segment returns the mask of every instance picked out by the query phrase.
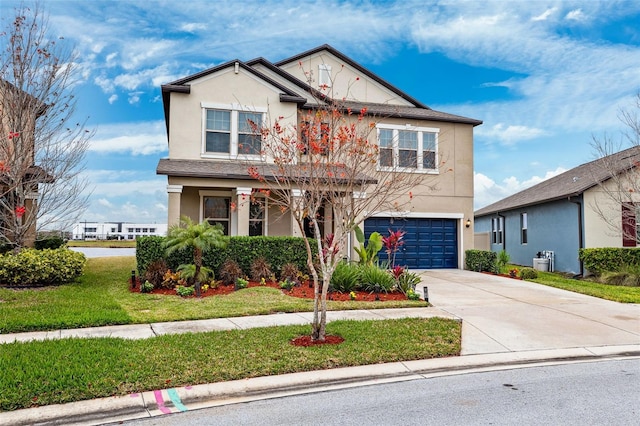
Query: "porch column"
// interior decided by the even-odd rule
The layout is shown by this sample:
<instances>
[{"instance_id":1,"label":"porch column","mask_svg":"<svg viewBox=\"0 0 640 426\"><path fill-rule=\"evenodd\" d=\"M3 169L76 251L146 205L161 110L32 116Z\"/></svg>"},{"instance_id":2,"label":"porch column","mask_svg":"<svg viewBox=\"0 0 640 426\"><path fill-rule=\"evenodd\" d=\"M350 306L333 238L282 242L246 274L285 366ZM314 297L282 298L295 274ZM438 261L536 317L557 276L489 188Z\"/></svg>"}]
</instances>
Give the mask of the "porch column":
<instances>
[{"instance_id":1,"label":"porch column","mask_svg":"<svg viewBox=\"0 0 640 426\"><path fill-rule=\"evenodd\" d=\"M183 185L167 185L168 201L168 227L179 224L180 219L181 203L181 194L183 189Z\"/></svg>"},{"instance_id":2,"label":"porch column","mask_svg":"<svg viewBox=\"0 0 640 426\"><path fill-rule=\"evenodd\" d=\"M292 214L291 227L292 227L291 231L291 235L295 237L305 237L304 233L300 230L298 225L295 219L295 215L301 214L301 212L290 211L291 216ZM297 198L303 197L304 195L303 191L296 189L291 189L292 197ZM299 203L293 203L295 205Z\"/></svg>"},{"instance_id":3,"label":"porch column","mask_svg":"<svg viewBox=\"0 0 640 426\"><path fill-rule=\"evenodd\" d=\"M248 236L249 234L250 204L251 193L252 189L251 188L243 187L236 188L237 204L237 235L242 236Z\"/></svg>"}]
</instances>

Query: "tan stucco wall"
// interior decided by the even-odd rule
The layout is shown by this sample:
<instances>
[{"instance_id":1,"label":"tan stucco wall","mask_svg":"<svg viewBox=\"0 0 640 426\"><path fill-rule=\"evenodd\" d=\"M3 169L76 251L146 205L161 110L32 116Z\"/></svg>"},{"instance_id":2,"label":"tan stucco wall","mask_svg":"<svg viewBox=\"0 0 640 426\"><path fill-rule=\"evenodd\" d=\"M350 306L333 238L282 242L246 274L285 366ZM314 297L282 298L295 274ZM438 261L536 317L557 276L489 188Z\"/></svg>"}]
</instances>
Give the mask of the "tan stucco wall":
<instances>
[{"instance_id":1,"label":"tan stucco wall","mask_svg":"<svg viewBox=\"0 0 640 426\"><path fill-rule=\"evenodd\" d=\"M318 79L319 65L326 64L331 66L331 76L333 83L332 88L323 91L335 99L356 100L362 102L411 106L411 104L388 89L376 82L369 79L364 75L326 52L320 52L301 60L282 66L282 69L308 84L310 77L313 81L309 84L315 88L319 88Z\"/></svg>"},{"instance_id":2,"label":"tan stucco wall","mask_svg":"<svg viewBox=\"0 0 640 426\"><path fill-rule=\"evenodd\" d=\"M225 106L230 109L238 109L237 106L246 111L267 110L270 117L284 117L283 123L295 124L297 117L297 105L290 103L281 103L279 99L280 90L258 79L248 72L240 68L236 75L232 67L191 83L191 94L171 93L170 116L171 123L169 131L169 158L176 159L200 159L203 151L204 124L202 102Z\"/></svg>"},{"instance_id":3,"label":"tan stucco wall","mask_svg":"<svg viewBox=\"0 0 640 426\"><path fill-rule=\"evenodd\" d=\"M620 204L615 202L598 185L584 192L584 207L585 247L589 248L604 247L622 247L622 213ZM596 210L596 206L599 206L600 210L604 211L607 217L606 220L599 215ZM610 189L614 188L613 182L605 182L605 186ZM634 202L640 202L640 196L636 196Z\"/></svg>"}]
</instances>

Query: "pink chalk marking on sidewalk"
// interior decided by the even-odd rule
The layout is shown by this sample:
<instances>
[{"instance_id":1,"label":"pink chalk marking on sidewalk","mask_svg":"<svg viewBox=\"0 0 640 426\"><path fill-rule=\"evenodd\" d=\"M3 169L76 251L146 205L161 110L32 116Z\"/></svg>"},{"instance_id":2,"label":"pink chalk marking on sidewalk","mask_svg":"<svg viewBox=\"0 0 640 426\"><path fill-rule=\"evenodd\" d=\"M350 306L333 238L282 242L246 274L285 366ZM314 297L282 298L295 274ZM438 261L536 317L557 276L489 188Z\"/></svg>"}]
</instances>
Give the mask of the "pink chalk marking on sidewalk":
<instances>
[{"instance_id":1,"label":"pink chalk marking on sidewalk","mask_svg":"<svg viewBox=\"0 0 640 426\"><path fill-rule=\"evenodd\" d=\"M172 412L170 409L165 406L164 398L163 398L161 390L156 390L155 392L154 390L154 394L157 404L158 402L158 407L161 412L165 414L171 414Z\"/></svg>"}]
</instances>

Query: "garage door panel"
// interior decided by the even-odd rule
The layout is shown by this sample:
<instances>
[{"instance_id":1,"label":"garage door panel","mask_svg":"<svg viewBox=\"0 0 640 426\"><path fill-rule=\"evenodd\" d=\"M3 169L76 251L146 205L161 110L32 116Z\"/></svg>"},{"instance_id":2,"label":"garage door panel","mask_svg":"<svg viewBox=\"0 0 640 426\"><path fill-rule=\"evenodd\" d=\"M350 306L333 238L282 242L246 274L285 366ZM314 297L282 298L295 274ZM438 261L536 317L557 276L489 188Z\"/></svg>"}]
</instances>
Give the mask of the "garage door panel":
<instances>
[{"instance_id":1,"label":"garage door panel","mask_svg":"<svg viewBox=\"0 0 640 426\"><path fill-rule=\"evenodd\" d=\"M365 237L368 238L371 233L376 231L384 236L389 234L389 230L395 231L400 230L405 231L404 244L396 255L396 264L405 265L412 269L447 268L457 268L457 221L453 219L428 219L422 218L400 219L388 218L370 218L365 221ZM383 249L379 255L381 261L387 261L387 254Z\"/></svg>"}]
</instances>

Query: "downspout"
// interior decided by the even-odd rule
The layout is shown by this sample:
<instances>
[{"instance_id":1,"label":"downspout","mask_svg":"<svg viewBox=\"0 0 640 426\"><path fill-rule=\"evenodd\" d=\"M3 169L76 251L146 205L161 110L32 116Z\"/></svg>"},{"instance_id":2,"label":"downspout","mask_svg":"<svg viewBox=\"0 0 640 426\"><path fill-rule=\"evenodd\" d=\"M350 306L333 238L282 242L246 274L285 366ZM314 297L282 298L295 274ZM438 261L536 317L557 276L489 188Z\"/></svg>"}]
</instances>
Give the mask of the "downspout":
<instances>
[{"instance_id":1,"label":"downspout","mask_svg":"<svg viewBox=\"0 0 640 426\"><path fill-rule=\"evenodd\" d=\"M502 226L503 238L503 249L506 253L506 236L507 238L506 229L506 220L505 216L504 216L499 213L497 213L497 215L498 217L503 219L502 222L503 228Z\"/></svg>"},{"instance_id":2,"label":"downspout","mask_svg":"<svg viewBox=\"0 0 640 426\"><path fill-rule=\"evenodd\" d=\"M568 201L577 205L578 209L578 231L579 249L584 248L583 233L582 231L583 227L582 204L580 201L576 201L572 200L572 197L568 197ZM584 265L583 261L579 259L580 276L584 276Z\"/></svg>"}]
</instances>

